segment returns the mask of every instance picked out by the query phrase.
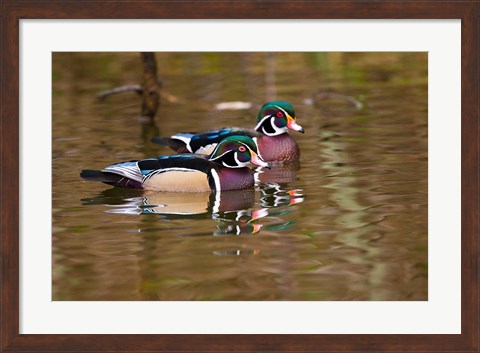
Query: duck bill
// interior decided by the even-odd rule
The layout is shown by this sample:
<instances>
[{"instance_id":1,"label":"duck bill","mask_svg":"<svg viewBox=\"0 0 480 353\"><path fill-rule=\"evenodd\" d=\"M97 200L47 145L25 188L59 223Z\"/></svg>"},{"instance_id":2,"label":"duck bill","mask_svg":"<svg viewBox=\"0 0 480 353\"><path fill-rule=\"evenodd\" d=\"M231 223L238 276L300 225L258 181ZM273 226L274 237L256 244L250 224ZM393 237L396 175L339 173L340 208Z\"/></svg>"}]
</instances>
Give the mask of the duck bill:
<instances>
[{"instance_id":1,"label":"duck bill","mask_svg":"<svg viewBox=\"0 0 480 353\"><path fill-rule=\"evenodd\" d=\"M294 118L293 118L288 115L287 118L287 127L292 130L299 132L304 133L304 131L303 127L297 124Z\"/></svg>"},{"instance_id":2,"label":"duck bill","mask_svg":"<svg viewBox=\"0 0 480 353\"><path fill-rule=\"evenodd\" d=\"M267 163L257 154L253 151L251 151L251 163L258 166L265 167L269 169L271 169L271 166Z\"/></svg>"}]
</instances>

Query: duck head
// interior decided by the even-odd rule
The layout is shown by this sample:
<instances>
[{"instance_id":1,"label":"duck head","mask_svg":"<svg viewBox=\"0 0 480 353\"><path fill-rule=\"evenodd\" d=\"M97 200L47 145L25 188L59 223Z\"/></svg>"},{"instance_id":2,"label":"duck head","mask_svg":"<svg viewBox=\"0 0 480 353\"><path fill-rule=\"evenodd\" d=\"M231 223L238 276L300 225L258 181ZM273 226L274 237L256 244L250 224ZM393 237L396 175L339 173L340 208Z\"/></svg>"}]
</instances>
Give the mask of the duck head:
<instances>
[{"instance_id":1,"label":"duck head","mask_svg":"<svg viewBox=\"0 0 480 353\"><path fill-rule=\"evenodd\" d=\"M304 133L304 129L296 123L295 111L290 103L283 101L272 101L264 105L259 112L257 123L255 130L269 136L276 136L288 132L288 129L299 132Z\"/></svg>"},{"instance_id":2,"label":"duck head","mask_svg":"<svg viewBox=\"0 0 480 353\"><path fill-rule=\"evenodd\" d=\"M241 168L246 167L251 163L258 166L270 168L270 165L263 160L259 154L257 146L253 139L248 136L238 136L234 135L226 138L217 145L209 158L209 160L219 163L225 167L232 168Z\"/></svg>"}]
</instances>

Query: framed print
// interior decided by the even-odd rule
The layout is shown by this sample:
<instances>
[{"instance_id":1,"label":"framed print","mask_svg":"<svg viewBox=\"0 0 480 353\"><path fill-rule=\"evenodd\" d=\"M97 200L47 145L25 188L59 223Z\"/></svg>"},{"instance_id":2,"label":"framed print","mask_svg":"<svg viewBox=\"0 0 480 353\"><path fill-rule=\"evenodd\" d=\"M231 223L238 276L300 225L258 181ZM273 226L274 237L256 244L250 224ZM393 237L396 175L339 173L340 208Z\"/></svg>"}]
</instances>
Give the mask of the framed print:
<instances>
[{"instance_id":1,"label":"framed print","mask_svg":"<svg viewBox=\"0 0 480 353\"><path fill-rule=\"evenodd\" d=\"M373 351L478 351L478 156L479 150L478 37L479 3L470 1L420 2L217 1L213 2L174 1L2 2L2 121L1 125L2 221L2 350L7 351Z\"/></svg>"}]
</instances>

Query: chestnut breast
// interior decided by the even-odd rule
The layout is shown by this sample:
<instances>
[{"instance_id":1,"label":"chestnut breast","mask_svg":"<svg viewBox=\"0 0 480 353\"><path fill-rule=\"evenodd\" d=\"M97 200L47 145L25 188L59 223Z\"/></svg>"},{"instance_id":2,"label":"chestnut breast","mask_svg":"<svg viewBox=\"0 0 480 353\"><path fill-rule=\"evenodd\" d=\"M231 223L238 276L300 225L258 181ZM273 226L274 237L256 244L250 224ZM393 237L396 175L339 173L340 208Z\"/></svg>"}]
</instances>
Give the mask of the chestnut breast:
<instances>
[{"instance_id":1,"label":"chestnut breast","mask_svg":"<svg viewBox=\"0 0 480 353\"><path fill-rule=\"evenodd\" d=\"M299 159L300 155L299 147L294 138L287 133L277 136L263 136L257 139L257 143L260 153L262 157L266 162L279 161L285 162L288 161L294 161Z\"/></svg>"},{"instance_id":2,"label":"chestnut breast","mask_svg":"<svg viewBox=\"0 0 480 353\"><path fill-rule=\"evenodd\" d=\"M254 172L248 168L223 168L218 171L221 186L221 190L234 190L247 189L253 187L255 182L254 179Z\"/></svg>"}]
</instances>

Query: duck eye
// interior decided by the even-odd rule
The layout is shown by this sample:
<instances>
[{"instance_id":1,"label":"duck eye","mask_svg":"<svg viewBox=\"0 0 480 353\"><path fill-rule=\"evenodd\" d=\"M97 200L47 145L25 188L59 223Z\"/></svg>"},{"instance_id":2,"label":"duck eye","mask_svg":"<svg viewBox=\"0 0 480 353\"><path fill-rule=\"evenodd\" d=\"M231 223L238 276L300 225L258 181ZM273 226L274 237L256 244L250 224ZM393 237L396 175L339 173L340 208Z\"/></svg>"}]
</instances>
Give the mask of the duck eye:
<instances>
[{"instance_id":1,"label":"duck eye","mask_svg":"<svg viewBox=\"0 0 480 353\"><path fill-rule=\"evenodd\" d=\"M283 112L279 111L276 113L276 115L277 117L282 118L284 116Z\"/></svg>"},{"instance_id":2,"label":"duck eye","mask_svg":"<svg viewBox=\"0 0 480 353\"><path fill-rule=\"evenodd\" d=\"M244 146L239 146L238 150L241 152L245 152L246 151L246 147Z\"/></svg>"}]
</instances>

